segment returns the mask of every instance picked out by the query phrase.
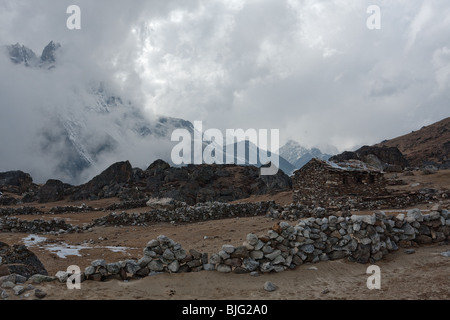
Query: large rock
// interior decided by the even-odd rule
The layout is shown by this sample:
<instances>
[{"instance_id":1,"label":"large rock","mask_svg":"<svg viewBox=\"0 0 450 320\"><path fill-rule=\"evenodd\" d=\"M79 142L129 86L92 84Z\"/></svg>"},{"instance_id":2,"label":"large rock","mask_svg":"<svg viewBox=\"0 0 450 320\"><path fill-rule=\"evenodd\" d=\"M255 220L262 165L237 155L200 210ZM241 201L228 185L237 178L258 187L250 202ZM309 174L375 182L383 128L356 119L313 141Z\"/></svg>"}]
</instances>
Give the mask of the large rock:
<instances>
[{"instance_id":1,"label":"large rock","mask_svg":"<svg viewBox=\"0 0 450 320\"><path fill-rule=\"evenodd\" d=\"M6 191L13 193L21 194L27 191L31 186L33 182L32 177L27 173L20 171L11 171L7 172L0 172L0 189Z\"/></svg>"},{"instance_id":2,"label":"large rock","mask_svg":"<svg viewBox=\"0 0 450 320\"><path fill-rule=\"evenodd\" d=\"M50 179L39 190L38 194L39 202L42 203L52 202L59 201L64 199L65 191L67 189L71 187L71 186L63 183L63 181Z\"/></svg>"},{"instance_id":3,"label":"large rock","mask_svg":"<svg viewBox=\"0 0 450 320\"><path fill-rule=\"evenodd\" d=\"M338 162L342 162L350 160L358 160L378 166L381 164L384 166L391 165L397 165L403 168L408 167L408 162L398 148L394 147L363 146L359 149L353 152L346 151L341 154L331 157L330 161Z\"/></svg>"},{"instance_id":4,"label":"large rock","mask_svg":"<svg viewBox=\"0 0 450 320\"><path fill-rule=\"evenodd\" d=\"M133 176L133 170L129 161L125 161L123 162L119 162L112 165L107 169L87 183L78 187L76 192L71 196L71 200L93 199L114 197L119 195L122 187L131 181Z\"/></svg>"},{"instance_id":5,"label":"large rock","mask_svg":"<svg viewBox=\"0 0 450 320\"><path fill-rule=\"evenodd\" d=\"M34 253L29 250L23 245L16 245L10 246L5 243L0 242L0 256L2 260L2 267L6 266L9 272L21 275L28 278L35 274L48 275L47 271L41 262Z\"/></svg>"}]
</instances>

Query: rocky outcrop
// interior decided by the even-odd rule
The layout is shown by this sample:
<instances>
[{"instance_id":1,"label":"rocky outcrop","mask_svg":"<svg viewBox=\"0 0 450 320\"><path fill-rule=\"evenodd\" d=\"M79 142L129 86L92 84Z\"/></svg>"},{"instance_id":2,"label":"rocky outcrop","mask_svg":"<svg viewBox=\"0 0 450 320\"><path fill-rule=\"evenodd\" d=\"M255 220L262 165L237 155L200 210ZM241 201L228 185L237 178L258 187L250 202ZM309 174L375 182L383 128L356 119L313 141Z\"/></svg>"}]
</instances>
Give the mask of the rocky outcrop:
<instances>
[{"instance_id":1,"label":"rocky outcrop","mask_svg":"<svg viewBox=\"0 0 450 320\"><path fill-rule=\"evenodd\" d=\"M378 167L378 169L383 170L390 166L392 171L392 166L397 166L403 169L408 166L408 162L398 148L393 147L364 146L354 152L346 151L338 155L333 156L328 160L335 162L341 162L351 160L359 160L367 163L373 166Z\"/></svg>"},{"instance_id":2,"label":"rocky outcrop","mask_svg":"<svg viewBox=\"0 0 450 320\"><path fill-rule=\"evenodd\" d=\"M33 184L33 180L30 174L19 171L10 171L6 172L0 172L0 190L12 193L21 194L27 191Z\"/></svg>"},{"instance_id":3,"label":"rocky outcrop","mask_svg":"<svg viewBox=\"0 0 450 320\"><path fill-rule=\"evenodd\" d=\"M16 245L10 246L6 243L0 242L0 259L2 267L7 269L9 273L13 274L17 274L28 278L35 274L41 274L46 275L48 274L45 268L41 262L34 253L29 250L23 245Z\"/></svg>"},{"instance_id":4,"label":"rocky outcrop","mask_svg":"<svg viewBox=\"0 0 450 320\"><path fill-rule=\"evenodd\" d=\"M126 184L130 182L133 175L133 170L129 161L122 162L119 162L112 165L107 169L87 183L75 188L75 192L71 197L72 200L81 200L88 199L93 200L103 198L108 198L118 196Z\"/></svg>"},{"instance_id":5,"label":"rocky outcrop","mask_svg":"<svg viewBox=\"0 0 450 320\"><path fill-rule=\"evenodd\" d=\"M261 176L259 168L252 166L224 165L218 165L214 164L210 165L189 165L181 168L171 167L165 162L159 160L154 163L144 172L144 176L141 182L145 179L145 191L155 198L171 198L178 201L185 202L190 205L202 202L214 201L227 202L246 198L252 195L263 194L291 189L291 181L289 177L280 170L276 175L270 176Z\"/></svg>"},{"instance_id":6,"label":"rocky outcrop","mask_svg":"<svg viewBox=\"0 0 450 320\"><path fill-rule=\"evenodd\" d=\"M65 192L73 186L66 184L59 180L55 180L51 179L46 182L46 184L41 187L38 192L38 199L39 203L45 203L58 201L63 200L65 196Z\"/></svg>"}]
</instances>

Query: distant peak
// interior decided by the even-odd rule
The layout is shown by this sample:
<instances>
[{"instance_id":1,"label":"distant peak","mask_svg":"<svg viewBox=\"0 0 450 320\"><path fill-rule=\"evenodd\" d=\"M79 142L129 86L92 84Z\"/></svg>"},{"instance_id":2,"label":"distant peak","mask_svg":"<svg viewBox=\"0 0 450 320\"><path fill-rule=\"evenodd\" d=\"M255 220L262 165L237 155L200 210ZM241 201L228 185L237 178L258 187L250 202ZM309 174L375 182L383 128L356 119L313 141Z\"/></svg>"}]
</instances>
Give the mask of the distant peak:
<instances>
[{"instance_id":1,"label":"distant peak","mask_svg":"<svg viewBox=\"0 0 450 320\"><path fill-rule=\"evenodd\" d=\"M16 44L8 46L7 47L9 55L10 58L13 63L18 64L23 64L26 66L31 66L35 65L37 58L34 52L30 49L24 46L19 43L16 43Z\"/></svg>"},{"instance_id":2,"label":"distant peak","mask_svg":"<svg viewBox=\"0 0 450 320\"><path fill-rule=\"evenodd\" d=\"M52 41L50 41L50 42L44 49L41 56L41 61L44 62L53 63L56 61L55 54L55 52L62 46L58 43L56 43Z\"/></svg>"}]
</instances>

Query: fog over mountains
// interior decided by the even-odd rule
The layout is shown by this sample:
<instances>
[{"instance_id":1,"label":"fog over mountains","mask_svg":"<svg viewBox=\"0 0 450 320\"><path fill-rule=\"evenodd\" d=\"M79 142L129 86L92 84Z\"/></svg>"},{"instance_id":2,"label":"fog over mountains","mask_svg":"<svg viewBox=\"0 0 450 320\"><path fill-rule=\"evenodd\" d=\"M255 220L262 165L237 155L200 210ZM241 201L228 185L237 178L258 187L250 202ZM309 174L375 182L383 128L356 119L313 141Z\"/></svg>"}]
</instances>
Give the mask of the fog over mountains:
<instances>
[{"instance_id":1,"label":"fog over mountains","mask_svg":"<svg viewBox=\"0 0 450 320\"><path fill-rule=\"evenodd\" d=\"M31 173L36 180L42 182L50 178L57 178L70 183L80 183L90 178L116 161L130 160L137 166L148 166L154 159L170 157L170 135L177 127L192 130L192 124L184 120L160 116L150 117L130 99L126 99L124 94L110 82L88 78L86 70L76 71L77 66L58 62L63 53L60 45L52 41L44 49L40 57L24 45L17 44L6 47L0 59L4 73L10 75L8 81L3 78L4 85L0 90L1 104L7 106L5 112L1 117L0 144L2 155L0 162L0 171L20 169Z\"/></svg>"},{"instance_id":2,"label":"fog over mountains","mask_svg":"<svg viewBox=\"0 0 450 320\"><path fill-rule=\"evenodd\" d=\"M93 79L89 76L90 72L66 59L64 49L60 44L51 41L39 55L23 45L17 44L4 47L0 59L2 67L9 80L3 79L5 85L0 89L1 103L6 106L5 114L1 117L0 144L2 155L0 162L0 171L19 170L30 172L37 182L44 182L48 179L55 178L74 184L83 183L97 174L114 162L128 160L136 167L145 167L155 160L160 159L170 162L170 154L175 142L171 142L171 133L178 128L183 128L193 133L193 126L190 121L164 116L149 116L138 103L112 83L98 77ZM331 155L322 154L318 149L306 149L294 141L290 141L280 149L280 167L285 173L290 174L314 157L327 158ZM259 153L259 148L246 141L246 160L241 161L247 163L251 153ZM237 163L238 156L236 151L234 159ZM257 166L265 164L258 161Z\"/></svg>"}]
</instances>

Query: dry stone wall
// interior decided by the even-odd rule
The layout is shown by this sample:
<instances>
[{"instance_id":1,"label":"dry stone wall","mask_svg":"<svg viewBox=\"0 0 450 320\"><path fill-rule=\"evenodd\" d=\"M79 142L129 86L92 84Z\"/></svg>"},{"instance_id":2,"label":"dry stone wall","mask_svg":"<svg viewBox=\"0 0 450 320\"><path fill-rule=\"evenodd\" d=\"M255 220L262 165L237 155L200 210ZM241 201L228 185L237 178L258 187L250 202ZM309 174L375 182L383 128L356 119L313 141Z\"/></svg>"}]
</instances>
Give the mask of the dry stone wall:
<instances>
[{"instance_id":1,"label":"dry stone wall","mask_svg":"<svg viewBox=\"0 0 450 320\"><path fill-rule=\"evenodd\" d=\"M173 273L206 270L212 271L241 273L256 272L260 273L279 272L307 263L347 258L348 260L360 263L375 263L389 253L403 247L448 241L450 232L450 212L446 210L435 211L424 215L418 208L396 216L388 216L382 212L377 212L372 215L355 215L348 217L331 216L320 218L306 218L293 225L285 221L277 222L265 235L248 234L244 243L238 247L228 244L223 245L220 251L211 255L193 250L186 251L179 243L163 235L148 242L143 251L143 256L138 260L128 260L111 263L101 260L96 260L84 270L83 279L104 280L110 277L119 276L125 279L129 276L143 277L159 272L168 272ZM58 274L64 279L64 272Z\"/></svg>"}]
</instances>

